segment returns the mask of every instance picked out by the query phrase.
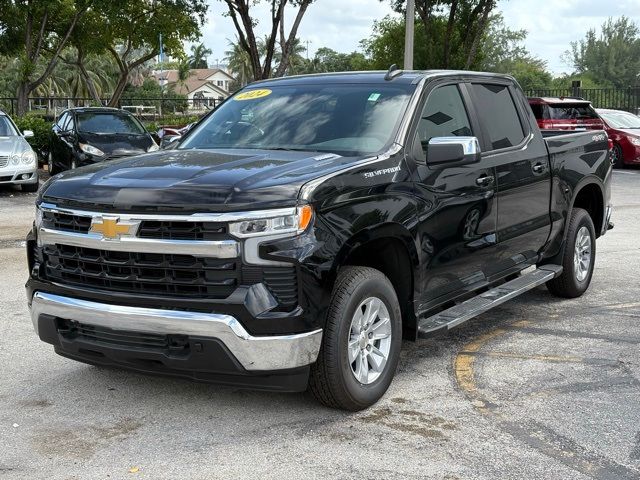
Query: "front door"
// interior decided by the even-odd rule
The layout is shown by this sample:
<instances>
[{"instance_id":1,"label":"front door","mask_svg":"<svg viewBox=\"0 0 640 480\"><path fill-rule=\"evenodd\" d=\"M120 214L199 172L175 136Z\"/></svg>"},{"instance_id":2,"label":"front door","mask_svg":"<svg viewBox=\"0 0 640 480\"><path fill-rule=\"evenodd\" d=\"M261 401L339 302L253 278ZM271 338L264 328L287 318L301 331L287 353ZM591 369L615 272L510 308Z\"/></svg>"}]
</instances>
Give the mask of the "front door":
<instances>
[{"instance_id":1,"label":"front door","mask_svg":"<svg viewBox=\"0 0 640 480\"><path fill-rule=\"evenodd\" d=\"M419 116L414 122L412 158L415 168L415 192L419 199L418 223L417 227L423 267L418 285L421 296L417 306L418 314L462 292L482 286L492 273L496 244L495 169L481 162L469 165L455 166L430 166L427 162L429 139L441 137L461 137L478 136L478 125L473 121L472 106L465 99L467 95L464 87L457 84L441 84L428 92Z\"/></svg>"}]
</instances>

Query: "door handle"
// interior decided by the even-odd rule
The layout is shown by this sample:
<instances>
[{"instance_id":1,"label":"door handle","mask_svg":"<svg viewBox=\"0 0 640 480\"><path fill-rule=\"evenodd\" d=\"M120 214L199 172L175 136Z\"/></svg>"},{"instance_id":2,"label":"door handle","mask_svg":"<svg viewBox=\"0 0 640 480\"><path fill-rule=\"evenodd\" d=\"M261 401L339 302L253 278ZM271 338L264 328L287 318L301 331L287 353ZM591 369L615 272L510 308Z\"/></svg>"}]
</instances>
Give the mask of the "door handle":
<instances>
[{"instance_id":1,"label":"door handle","mask_svg":"<svg viewBox=\"0 0 640 480\"><path fill-rule=\"evenodd\" d=\"M487 186L491 185L494 181L494 176L484 175L476 179L476 184L479 186Z\"/></svg>"},{"instance_id":2,"label":"door handle","mask_svg":"<svg viewBox=\"0 0 640 480\"><path fill-rule=\"evenodd\" d=\"M532 168L533 172L536 173L540 173L544 172L545 168L545 165L541 163L536 163Z\"/></svg>"}]
</instances>

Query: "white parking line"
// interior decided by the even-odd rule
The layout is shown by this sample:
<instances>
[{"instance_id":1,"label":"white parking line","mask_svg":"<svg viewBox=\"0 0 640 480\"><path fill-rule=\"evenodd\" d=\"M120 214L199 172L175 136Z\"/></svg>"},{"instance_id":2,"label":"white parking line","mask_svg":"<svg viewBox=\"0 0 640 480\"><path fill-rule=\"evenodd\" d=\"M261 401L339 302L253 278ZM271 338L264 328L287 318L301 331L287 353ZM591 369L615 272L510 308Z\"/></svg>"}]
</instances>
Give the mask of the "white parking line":
<instances>
[{"instance_id":1,"label":"white parking line","mask_svg":"<svg viewBox=\"0 0 640 480\"><path fill-rule=\"evenodd\" d=\"M636 171L620 170L614 170L614 174L624 174L633 175L637 175L640 171Z\"/></svg>"}]
</instances>

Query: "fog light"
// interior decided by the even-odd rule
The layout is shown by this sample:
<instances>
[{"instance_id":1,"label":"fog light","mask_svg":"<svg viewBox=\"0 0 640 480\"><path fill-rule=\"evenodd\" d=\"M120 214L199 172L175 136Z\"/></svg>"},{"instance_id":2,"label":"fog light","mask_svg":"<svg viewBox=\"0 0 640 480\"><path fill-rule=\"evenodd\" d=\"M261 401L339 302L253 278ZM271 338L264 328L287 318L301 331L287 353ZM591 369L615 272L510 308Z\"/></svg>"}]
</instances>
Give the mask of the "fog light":
<instances>
[{"instance_id":1,"label":"fog light","mask_svg":"<svg viewBox=\"0 0 640 480\"><path fill-rule=\"evenodd\" d=\"M22 174L21 178L23 179L21 180L25 180L28 179L30 176L30 174L24 173L26 174Z\"/></svg>"}]
</instances>

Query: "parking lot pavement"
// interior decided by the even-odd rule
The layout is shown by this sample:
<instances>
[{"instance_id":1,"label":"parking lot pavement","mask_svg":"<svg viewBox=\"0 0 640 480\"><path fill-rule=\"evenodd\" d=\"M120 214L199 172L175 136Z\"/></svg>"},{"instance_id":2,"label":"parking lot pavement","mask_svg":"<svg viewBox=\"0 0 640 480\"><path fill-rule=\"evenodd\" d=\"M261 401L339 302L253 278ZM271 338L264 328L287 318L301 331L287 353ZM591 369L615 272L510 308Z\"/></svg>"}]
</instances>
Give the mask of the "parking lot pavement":
<instances>
[{"instance_id":1,"label":"parking lot pavement","mask_svg":"<svg viewBox=\"0 0 640 480\"><path fill-rule=\"evenodd\" d=\"M597 264L592 286L583 298L569 301L554 298L542 287L479 317L439 339L405 343L398 374L384 400L364 412L352 414L322 408L306 394L292 395L253 392L87 366L57 356L34 335L24 299L25 253L18 245L33 218L33 196L0 190L0 366L0 478L249 478L323 478L550 479L640 479L640 296L637 291L640 266L640 170L614 172L615 229L597 243Z\"/></svg>"}]
</instances>

